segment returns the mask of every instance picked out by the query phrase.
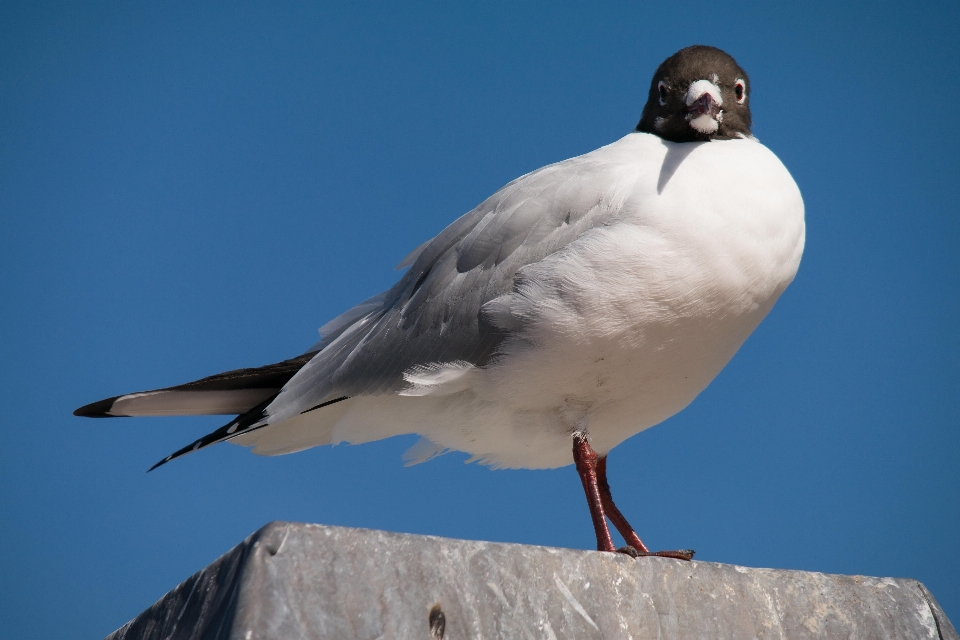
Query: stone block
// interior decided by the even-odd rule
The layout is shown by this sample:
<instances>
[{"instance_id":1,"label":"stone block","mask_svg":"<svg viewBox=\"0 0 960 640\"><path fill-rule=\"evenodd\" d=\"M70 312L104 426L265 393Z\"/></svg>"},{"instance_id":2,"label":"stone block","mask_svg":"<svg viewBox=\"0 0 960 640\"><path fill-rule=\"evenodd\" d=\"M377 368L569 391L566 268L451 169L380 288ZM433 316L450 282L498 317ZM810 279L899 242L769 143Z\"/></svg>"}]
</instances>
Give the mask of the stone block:
<instances>
[{"instance_id":1,"label":"stone block","mask_svg":"<svg viewBox=\"0 0 960 640\"><path fill-rule=\"evenodd\" d=\"M820 574L648 557L636 559L620 554L452 539L318 525L276 522L267 525L203 570L186 580L133 620L109 636L109 640L156 639L198 640L370 638L455 639L479 638L540 639L593 638L674 639L772 638L957 639L957 633L931 594L917 580Z\"/></svg>"}]
</instances>

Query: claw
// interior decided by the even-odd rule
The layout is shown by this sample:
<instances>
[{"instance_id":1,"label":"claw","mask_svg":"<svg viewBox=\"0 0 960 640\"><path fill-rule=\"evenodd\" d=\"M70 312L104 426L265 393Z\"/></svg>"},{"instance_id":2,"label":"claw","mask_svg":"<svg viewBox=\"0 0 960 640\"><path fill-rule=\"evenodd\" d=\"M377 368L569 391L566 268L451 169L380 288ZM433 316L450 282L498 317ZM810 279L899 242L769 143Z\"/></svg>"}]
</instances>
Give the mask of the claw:
<instances>
[{"instance_id":1,"label":"claw","mask_svg":"<svg viewBox=\"0 0 960 640\"><path fill-rule=\"evenodd\" d=\"M639 551L634 547L628 545L617 549L617 552L625 554L634 558L651 556L671 558L680 560L691 561L695 554L695 550L675 550L667 551L647 552Z\"/></svg>"}]
</instances>

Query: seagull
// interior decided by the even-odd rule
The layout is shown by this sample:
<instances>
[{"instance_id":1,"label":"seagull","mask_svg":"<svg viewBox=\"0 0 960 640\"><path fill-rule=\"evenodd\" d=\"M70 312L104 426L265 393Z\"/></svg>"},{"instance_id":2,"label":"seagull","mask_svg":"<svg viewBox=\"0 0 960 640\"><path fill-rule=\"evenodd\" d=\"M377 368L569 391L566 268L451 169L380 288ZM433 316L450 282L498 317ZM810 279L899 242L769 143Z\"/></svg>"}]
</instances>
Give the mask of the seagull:
<instances>
[{"instance_id":1,"label":"seagull","mask_svg":"<svg viewBox=\"0 0 960 640\"><path fill-rule=\"evenodd\" d=\"M616 551L607 518L626 540L625 553L692 559L691 550L651 552L615 505L607 479L607 455L619 443L683 410L717 375L770 310L797 273L805 240L804 207L799 189L781 161L752 135L749 77L730 55L714 47L698 45L679 50L656 68L638 126L622 138L587 154L552 164L515 179L410 253L397 267L407 269L394 287L357 305L320 327L320 340L298 357L261 367L232 370L181 385L115 396L77 409L74 415L96 417L236 414L227 424L159 461L154 467L224 440L249 447L258 455L280 455L338 442L365 443L404 433L422 437L404 456L412 464L455 449L472 455L468 459L499 468L557 468L573 462L582 482L600 551Z\"/></svg>"}]
</instances>

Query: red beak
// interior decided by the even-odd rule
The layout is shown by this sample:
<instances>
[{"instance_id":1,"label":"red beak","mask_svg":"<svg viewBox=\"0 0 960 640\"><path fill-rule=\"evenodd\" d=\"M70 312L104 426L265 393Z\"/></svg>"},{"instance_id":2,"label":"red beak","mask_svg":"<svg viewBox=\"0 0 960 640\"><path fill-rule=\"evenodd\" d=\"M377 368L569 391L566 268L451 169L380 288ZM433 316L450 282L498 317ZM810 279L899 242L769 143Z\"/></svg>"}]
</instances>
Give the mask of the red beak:
<instances>
[{"instance_id":1,"label":"red beak","mask_svg":"<svg viewBox=\"0 0 960 640\"><path fill-rule=\"evenodd\" d=\"M709 93L705 93L687 107L687 112L691 114L692 118L696 118L702 115L708 115L715 118L721 109Z\"/></svg>"}]
</instances>

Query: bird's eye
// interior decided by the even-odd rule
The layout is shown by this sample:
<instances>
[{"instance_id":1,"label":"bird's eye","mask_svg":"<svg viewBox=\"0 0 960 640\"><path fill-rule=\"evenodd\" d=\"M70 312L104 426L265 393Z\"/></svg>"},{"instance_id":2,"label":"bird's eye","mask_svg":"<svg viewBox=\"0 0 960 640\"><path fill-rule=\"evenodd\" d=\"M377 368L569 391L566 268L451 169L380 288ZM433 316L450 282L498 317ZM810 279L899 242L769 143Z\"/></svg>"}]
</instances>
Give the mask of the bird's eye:
<instances>
[{"instance_id":1,"label":"bird's eye","mask_svg":"<svg viewBox=\"0 0 960 640\"><path fill-rule=\"evenodd\" d=\"M667 89L665 84L662 80L658 84L659 104L662 106L666 104L666 99Z\"/></svg>"},{"instance_id":2,"label":"bird's eye","mask_svg":"<svg viewBox=\"0 0 960 640\"><path fill-rule=\"evenodd\" d=\"M737 79L734 85L734 90L737 104L742 104L745 102L746 98L745 84L743 80Z\"/></svg>"}]
</instances>

